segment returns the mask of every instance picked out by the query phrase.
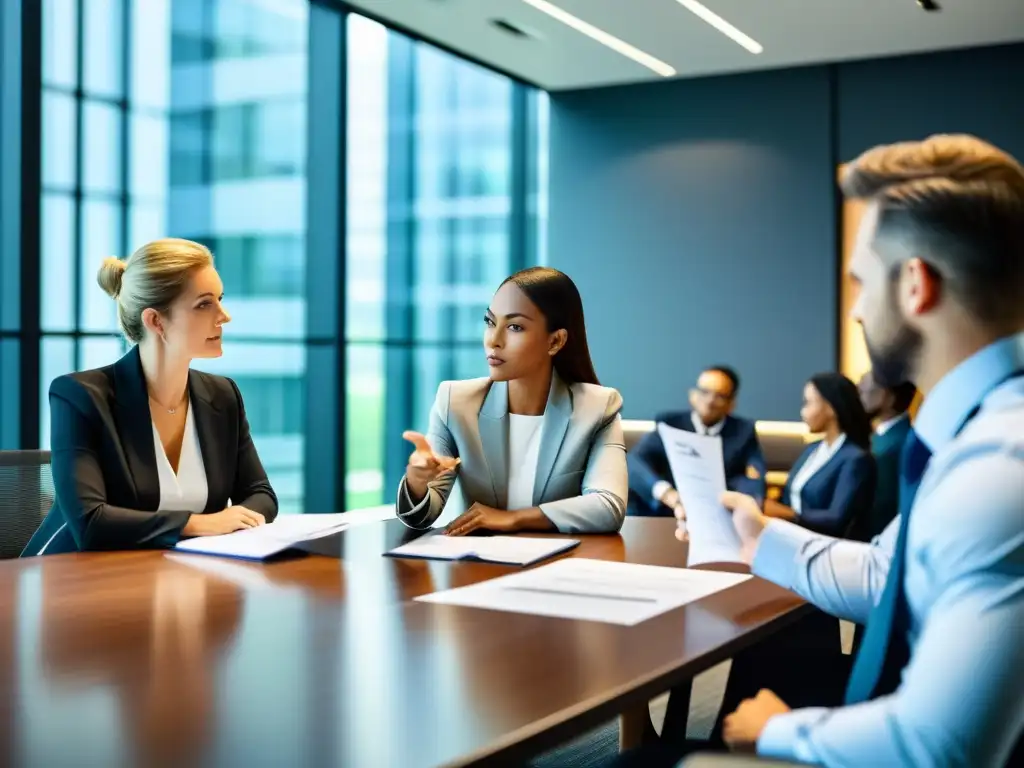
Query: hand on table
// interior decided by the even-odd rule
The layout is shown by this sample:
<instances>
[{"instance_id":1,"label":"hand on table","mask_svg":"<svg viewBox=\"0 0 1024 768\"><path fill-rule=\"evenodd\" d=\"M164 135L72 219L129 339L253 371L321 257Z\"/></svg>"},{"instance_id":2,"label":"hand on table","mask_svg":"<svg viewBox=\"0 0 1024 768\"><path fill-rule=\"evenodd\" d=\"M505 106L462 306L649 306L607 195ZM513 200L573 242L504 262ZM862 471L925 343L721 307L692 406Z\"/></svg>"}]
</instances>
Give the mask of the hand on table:
<instances>
[{"instance_id":1,"label":"hand on table","mask_svg":"<svg viewBox=\"0 0 1024 768\"><path fill-rule=\"evenodd\" d=\"M478 530L486 530L506 533L515 531L519 529L520 518L517 512L496 509L479 503L474 503L468 510L453 521L448 525L445 532L450 536L463 536Z\"/></svg>"},{"instance_id":2,"label":"hand on table","mask_svg":"<svg viewBox=\"0 0 1024 768\"><path fill-rule=\"evenodd\" d=\"M264 516L245 507L236 505L217 513L197 514L192 514L182 530L182 535L188 537L220 535L266 524Z\"/></svg>"}]
</instances>

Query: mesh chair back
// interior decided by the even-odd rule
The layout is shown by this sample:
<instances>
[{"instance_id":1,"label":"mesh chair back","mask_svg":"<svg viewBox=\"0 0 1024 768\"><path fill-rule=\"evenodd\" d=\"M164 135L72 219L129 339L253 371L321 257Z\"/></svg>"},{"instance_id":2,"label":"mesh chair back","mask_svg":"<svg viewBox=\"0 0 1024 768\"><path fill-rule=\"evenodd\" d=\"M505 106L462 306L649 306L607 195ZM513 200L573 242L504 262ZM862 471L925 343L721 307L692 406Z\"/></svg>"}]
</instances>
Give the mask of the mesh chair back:
<instances>
[{"instance_id":1,"label":"mesh chair back","mask_svg":"<svg viewBox=\"0 0 1024 768\"><path fill-rule=\"evenodd\" d=\"M50 466L50 451L0 451L0 559L17 558L39 526L43 518L52 506L55 497Z\"/></svg>"}]
</instances>

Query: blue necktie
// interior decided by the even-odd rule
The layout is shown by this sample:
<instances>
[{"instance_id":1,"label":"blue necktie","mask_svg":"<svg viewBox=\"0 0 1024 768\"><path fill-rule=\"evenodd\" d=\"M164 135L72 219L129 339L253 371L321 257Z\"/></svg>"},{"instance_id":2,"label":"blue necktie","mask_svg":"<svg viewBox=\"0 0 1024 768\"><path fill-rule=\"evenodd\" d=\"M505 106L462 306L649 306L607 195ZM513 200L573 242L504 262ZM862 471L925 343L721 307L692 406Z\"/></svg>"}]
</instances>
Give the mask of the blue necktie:
<instances>
[{"instance_id":1,"label":"blue necktie","mask_svg":"<svg viewBox=\"0 0 1024 768\"><path fill-rule=\"evenodd\" d=\"M912 429L908 434L901 453L899 501L900 523L896 542L882 597L870 613L865 632L846 690L845 701L848 705L863 702L895 691L899 684L902 671L909 659L910 651L907 637L910 615L903 588L909 518L920 482L932 454Z\"/></svg>"}]
</instances>

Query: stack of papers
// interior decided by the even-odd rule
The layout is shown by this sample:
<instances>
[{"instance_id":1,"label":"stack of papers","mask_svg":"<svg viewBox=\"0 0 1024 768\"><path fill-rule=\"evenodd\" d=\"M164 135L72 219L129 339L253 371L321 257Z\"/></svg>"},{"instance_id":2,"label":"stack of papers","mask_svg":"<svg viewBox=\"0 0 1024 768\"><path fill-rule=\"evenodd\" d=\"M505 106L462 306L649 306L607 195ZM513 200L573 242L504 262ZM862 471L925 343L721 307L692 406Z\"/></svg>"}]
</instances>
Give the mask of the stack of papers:
<instances>
[{"instance_id":1,"label":"stack of papers","mask_svg":"<svg viewBox=\"0 0 1024 768\"><path fill-rule=\"evenodd\" d=\"M536 569L489 580L470 586L417 597L417 601L626 625L634 625L668 611L701 599L750 579L750 575L569 558Z\"/></svg>"},{"instance_id":2,"label":"stack of papers","mask_svg":"<svg viewBox=\"0 0 1024 768\"><path fill-rule=\"evenodd\" d=\"M340 517L351 526L380 522L397 519L396 510L396 505L390 504L347 511L338 515Z\"/></svg>"},{"instance_id":3,"label":"stack of papers","mask_svg":"<svg viewBox=\"0 0 1024 768\"><path fill-rule=\"evenodd\" d=\"M686 513L686 526L689 538L688 566L694 566L711 562L742 562L740 540L733 525L731 514L720 502L721 495L727 490L721 441L720 437L700 435L659 423L658 430L663 442L675 485Z\"/></svg>"},{"instance_id":4,"label":"stack of papers","mask_svg":"<svg viewBox=\"0 0 1024 768\"><path fill-rule=\"evenodd\" d=\"M573 548L580 543L578 539L554 538L535 538L512 536L468 537L450 537L440 533L426 535L410 543L401 546L385 554L393 557L444 560L469 560L508 565L527 566Z\"/></svg>"},{"instance_id":5,"label":"stack of papers","mask_svg":"<svg viewBox=\"0 0 1024 768\"><path fill-rule=\"evenodd\" d=\"M301 542L323 537L339 532L348 527L349 522L344 519L344 513L334 514L305 514L280 516L272 523L219 536L199 537L179 541L174 549L179 551L256 560L263 560L286 550Z\"/></svg>"}]
</instances>

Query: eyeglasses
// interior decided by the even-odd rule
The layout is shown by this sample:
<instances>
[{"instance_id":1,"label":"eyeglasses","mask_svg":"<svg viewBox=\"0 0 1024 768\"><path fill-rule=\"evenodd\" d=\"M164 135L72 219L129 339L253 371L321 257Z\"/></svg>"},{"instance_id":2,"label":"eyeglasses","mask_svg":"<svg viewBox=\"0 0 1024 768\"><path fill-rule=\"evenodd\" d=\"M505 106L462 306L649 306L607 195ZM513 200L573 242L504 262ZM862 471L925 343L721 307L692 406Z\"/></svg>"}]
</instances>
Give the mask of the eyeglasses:
<instances>
[{"instance_id":1,"label":"eyeglasses","mask_svg":"<svg viewBox=\"0 0 1024 768\"><path fill-rule=\"evenodd\" d=\"M698 387L694 387L692 391L696 394L715 403L724 405L732 401L732 394L726 394Z\"/></svg>"}]
</instances>

